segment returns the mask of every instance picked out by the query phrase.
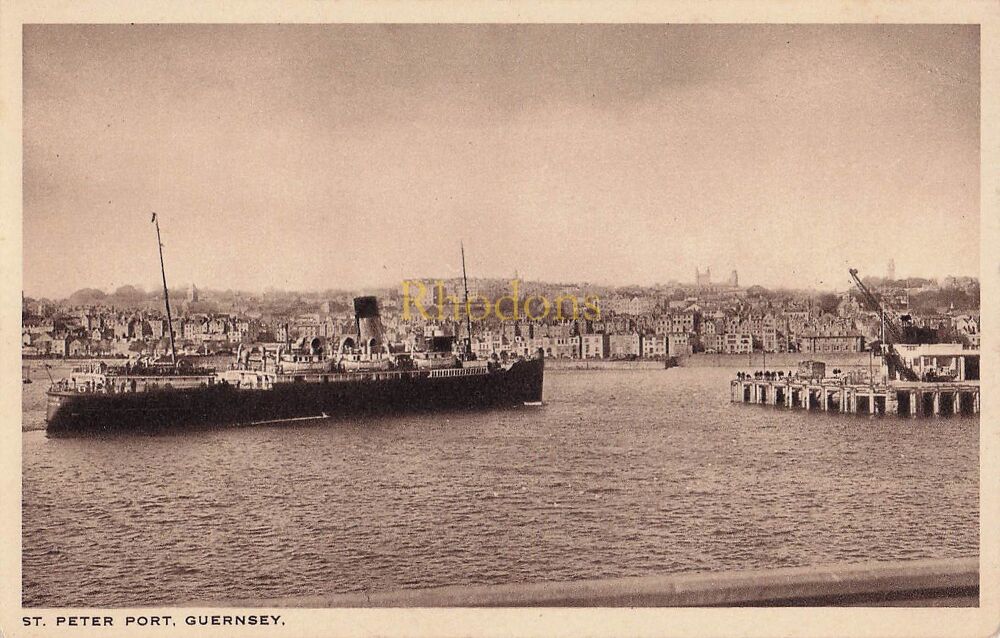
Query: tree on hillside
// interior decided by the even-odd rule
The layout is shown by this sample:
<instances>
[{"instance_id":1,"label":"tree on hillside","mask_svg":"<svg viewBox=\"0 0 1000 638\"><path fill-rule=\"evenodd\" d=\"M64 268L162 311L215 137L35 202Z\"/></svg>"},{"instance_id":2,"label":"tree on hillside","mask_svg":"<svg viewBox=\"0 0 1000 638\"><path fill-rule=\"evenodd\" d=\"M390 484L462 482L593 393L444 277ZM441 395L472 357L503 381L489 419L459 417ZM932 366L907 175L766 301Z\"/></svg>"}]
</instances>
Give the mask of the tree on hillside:
<instances>
[{"instance_id":1,"label":"tree on hillside","mask_svg":"<svg viewBox=\"0 0 1000 638\"><path fill-rule=\"evenodd\" d=\"M826 314L835 314L840 303L840 299L838 295L831 293L823 293L818 296L816 300L817 307Z\"/></svg>"},{"instance_id":2,"label":"tree on hillside","mask_svg":"<svg viewBox=\"0 0 1000 638\"><path fill-rule=\"evenodd\" d=\"M910 310L919 313L943 312L950 308L961 311L975 310L980 307L979 294L971 294L959 289L941 289L943 290L917 293L910 296Z\"/></svg>"},{"instance_id":3,"label":"tree on hillside","mask_svg":"<svg viewBox=\"0 0 1000 638\"><path fill-rule=\"evenodd\" d=\"M93 288L84 288L73 292L67 300L68 305L77 306L95 305L103 302L107 295L101 290Z\"/></svg>"}]
</instances>

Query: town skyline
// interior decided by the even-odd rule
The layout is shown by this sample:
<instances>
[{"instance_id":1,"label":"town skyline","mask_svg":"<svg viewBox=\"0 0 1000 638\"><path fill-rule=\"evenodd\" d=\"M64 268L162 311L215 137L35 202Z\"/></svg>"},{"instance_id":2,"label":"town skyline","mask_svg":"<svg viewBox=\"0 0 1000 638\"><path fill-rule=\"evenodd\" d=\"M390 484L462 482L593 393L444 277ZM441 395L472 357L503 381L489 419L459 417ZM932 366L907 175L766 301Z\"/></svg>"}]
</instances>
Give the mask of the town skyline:
<instances>
[{"instance_id":1,"label":"town skyline","mask_svg":"<svg viewBox=\"0 0 1000 638\"><path fill-rule=\"evenodd\" d=\"M745 354L759 352L859 352L881 338L887 308L897 330L915 339L961 343L962 347L979 348L979 279L867 278L861 290L832 293L768 290L757 286L741 287L734 281L713 284L698 271L698 282L653 288L605 288L529 282L507 288L503 280L447 278L424 288L424 279L412 287L377 291L377 300L360 299L378 308L391 342L402 348L419 349L427 336L469 334L472 350L485 358L498 351L525 357L541 348L550 356L562 358L658 358L699 353ZM143 353L163 356L174 344L166 337L168 324L186 355L230 354L253 343L291 343L302 339L345 340L358 330L356 292L330 290L321 292L272 291L258 295L200 289L195 286L172 290L173 315L168 314L159 291L145 292L126 285L110 295L86 288L61 301L26 298L22 299L22 356L128 356Z\"/></svg>"},{"instance_id":2,"label":"town skyline","mask_svg":"<svg viewBox=\"0 0 1000 638\"><path fill-rule=\"evenodd\" d=\"M750 288L758 287L777 292L783 291L820 294L854 289L854 284L846 273L840 286L832 276L830 287L790 286L768 286L755 282L746 282L739 276L738 285L732 286L731 277L739 271L733 268L725 277L699 271L702 276L708 274L712 277L699 284L695 279L662 281L649 284L627 283L620 284L584 281L559 281L519 277L469 276L469 282L508 282L516 280L528 285L577 287L588 287L620 291L635 289L649 290L679 288L718 287ZM196 282L167 282L171 296L185 293L193 287L202 292L229 293L244 295L261 295L269 293L318 295L325 293L344 294L396 290L402 290L404 282L416 282L453 281L461 279L461 274L445 276L415 276L383 285L349 286L340 285L317 288L286 288L271 285L256 289L227 288ZM162 297L162 285L160 281L146 282L132 281L105 285L83 285L69 288L70 292L64 294L48 295L25 289L22 294L27 298L65 301L77 293L87 291L96 291L109 296L117 291L131 289L148 296ZM948 274L943 277L932 277L919 274L897 273L891 278L886 268L882 272L860 272L861 279L870 279L892 281L917 280L940 281L950 279L971 279L979 282L979 274Z\"/></svg>"},{"instance_id":3,"label":"town skyline","mask_svg":"<svg viewBox=\"0 0 1000 638\"><path fill-rule=\"evenodd\" d=\"M414 273L460 273L459 240L464 239L469 273L508 278L516 268L524 279L638 285L689 278L695 267L740 271L741 279L768 287L839 287L849 267L879 273L891 255L899 272L934 277L979 273L979 27L970 25L62 25L24 26L23 288L38 295L63 296L83 285L114 287L134 280L151 287L160 274L149 213L160 214L168 280L224 289L323 289L329 281L356 288L386 286Z\"/></svg>"}]
</instances>

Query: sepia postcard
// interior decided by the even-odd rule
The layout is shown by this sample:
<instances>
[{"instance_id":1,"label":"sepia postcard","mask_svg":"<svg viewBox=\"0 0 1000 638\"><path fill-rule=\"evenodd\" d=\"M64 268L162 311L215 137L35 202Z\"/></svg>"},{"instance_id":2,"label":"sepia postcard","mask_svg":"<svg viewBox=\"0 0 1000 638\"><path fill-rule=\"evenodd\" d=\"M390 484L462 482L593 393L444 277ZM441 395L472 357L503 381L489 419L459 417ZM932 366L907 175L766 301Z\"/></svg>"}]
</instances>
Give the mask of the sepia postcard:
<instances>
[{"instance_id":1,"label":"sepia postcard","mask_svg":"<svg viewBox=\"0 0 1000 638\"><path fill-rule=\"evenodd\" d=\"M2 434L0 636L990 636L1000 631L996 371L1000 227L997 93L1000 5L990 2L289 3L33 3L5 0L0 8L3 117Z\"/></svg>"}]
</instances>

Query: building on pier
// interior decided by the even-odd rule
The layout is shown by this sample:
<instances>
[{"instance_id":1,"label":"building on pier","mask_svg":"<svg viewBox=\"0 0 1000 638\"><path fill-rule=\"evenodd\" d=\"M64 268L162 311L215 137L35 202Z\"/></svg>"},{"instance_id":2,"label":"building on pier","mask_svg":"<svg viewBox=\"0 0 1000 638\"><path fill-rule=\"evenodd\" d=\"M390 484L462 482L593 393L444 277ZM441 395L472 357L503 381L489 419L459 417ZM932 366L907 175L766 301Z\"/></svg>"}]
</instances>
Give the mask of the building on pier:
<instances>
[{"instance_id":1,"label":"building on pier","mask_svg":"<svg viewBox=\"0 0 1000 638\"><path fill-rule=\"evenodd\" d=\"M980 350L963 349L962 343L940 343L938 344L893 344L902 363L916 373L921 380L928 381L940 380L971 381L978 381L980 377L979 367L980 359ZM888 379L899 378L898 374L892 374L893 371L887 370Z\"/></svg>"}]
</instances>

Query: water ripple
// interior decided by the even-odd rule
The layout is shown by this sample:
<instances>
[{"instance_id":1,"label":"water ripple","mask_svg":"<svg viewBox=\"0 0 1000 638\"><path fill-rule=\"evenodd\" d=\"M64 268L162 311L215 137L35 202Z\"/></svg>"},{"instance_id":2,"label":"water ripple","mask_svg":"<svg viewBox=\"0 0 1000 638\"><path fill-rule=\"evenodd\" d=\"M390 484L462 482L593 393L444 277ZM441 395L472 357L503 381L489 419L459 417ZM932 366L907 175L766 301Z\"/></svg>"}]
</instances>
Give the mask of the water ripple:
<instances>
[{"instance_id":1,"label":"water ripple","mask_svg":"<svg viewBox=\"0 0 1000 638\"><path fill-rule=\"evenodd\" d=\"M552 372L546 376L546 405L540 409L405 417L99 440L48 439L40 432L25 432L23 495L23 593L26 606L138 606L217 598L274 597L457 584L544 581L854 561L978 555L978 419L871 419L734 405L728 402L728 370L675 369L670 371ZM39 424L44 402L25 400L25 424Z\"/></svg>"}]
</instances>

